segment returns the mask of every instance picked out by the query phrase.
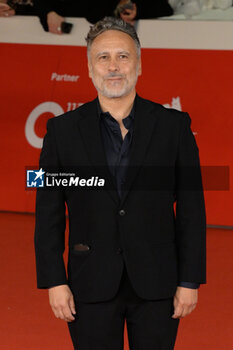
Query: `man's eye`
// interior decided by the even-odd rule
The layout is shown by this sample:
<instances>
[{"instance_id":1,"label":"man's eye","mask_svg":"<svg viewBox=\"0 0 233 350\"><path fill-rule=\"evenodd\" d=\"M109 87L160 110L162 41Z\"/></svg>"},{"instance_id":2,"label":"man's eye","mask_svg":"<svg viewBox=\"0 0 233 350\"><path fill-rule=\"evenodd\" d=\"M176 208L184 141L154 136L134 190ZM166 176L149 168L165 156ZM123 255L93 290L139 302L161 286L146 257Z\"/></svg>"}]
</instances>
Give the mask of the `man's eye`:
<instances>
[{"instance_id":1,"label":"man's eye","mask_svg":"<svg viewBox=\"0 0 233 350\"><path fill-rule=\"evenodd\" d=\"M123 54L119 56L121 59L127 59L128 57L129 56Z\"/></svg>"},{"instance_id":2,"label":"man's eye","mask_svg":"<svg viewBox=\"0 0 233 350\"><path fill-rule=\"evenodd\" d=\"M105 55L103 55L98 58L101 60L106 60L107 58L107 56Z\"/></svg>"}]
</instances>

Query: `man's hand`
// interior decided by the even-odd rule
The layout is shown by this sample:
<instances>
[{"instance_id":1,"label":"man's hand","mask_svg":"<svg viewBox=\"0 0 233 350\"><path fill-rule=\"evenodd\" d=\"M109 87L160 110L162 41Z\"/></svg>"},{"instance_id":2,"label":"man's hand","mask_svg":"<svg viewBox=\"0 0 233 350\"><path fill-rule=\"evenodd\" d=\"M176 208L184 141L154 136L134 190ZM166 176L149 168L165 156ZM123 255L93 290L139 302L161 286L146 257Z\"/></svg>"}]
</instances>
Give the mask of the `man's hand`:
<instances>
[{"instance_id":1,"label":"man's hand","mask_svg":"<svg viewBox=\"0 0 233 350\"><path fill-rule=\"evenodd\" d=\"M198 298L198 289L193 289L181 287L177 287L176 293L174 297L174 313L171 317L175 319L178 318L182 318L186 316L192 312L195 308L197 304Z\"/></svg>"},{"instance_id":2,"label":"man's hand","mask_svg":"<svg viewBox=\"0 0 233 350\"><path fill-rule=\"evenodd\" d=\"M65 19L57 14L56 12L52 11L47 14L47 20L49 32L56 34L62 34L61 29L61 24Z\"/></svg>"},{"instance_id":3,"label":"man's hand","mask_svg":"<svg viewBox=\"0 0 233 350\"><path fill-rule=\"evenodd\" d=\"M76 314L75 305L73 295L68 285L60 285L50 288L49 289L49 302L54 313L56 317L68 322L75 320L74 316L71 314Z\"/></svg>"}]
</instances>

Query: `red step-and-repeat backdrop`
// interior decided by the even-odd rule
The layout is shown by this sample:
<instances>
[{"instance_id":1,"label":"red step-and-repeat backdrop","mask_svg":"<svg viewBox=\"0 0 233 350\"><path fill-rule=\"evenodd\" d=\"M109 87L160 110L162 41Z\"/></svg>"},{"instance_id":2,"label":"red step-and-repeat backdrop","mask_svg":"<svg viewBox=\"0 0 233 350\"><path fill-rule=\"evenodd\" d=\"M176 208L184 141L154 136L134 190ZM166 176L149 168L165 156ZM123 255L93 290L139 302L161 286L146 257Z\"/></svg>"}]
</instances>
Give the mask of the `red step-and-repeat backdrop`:
<instances>
[{"instance_id":1,"label":"red step-and-repeat backdrop","mask_svg":"<svg viewBox=\"0 0 233 350\"><path fill-rule=\"evenodd\" d=\"M35 191L25 189L25 167L38 167L38 161L43 137L46 131L46 121L50 118L76 108L81 104L95 98L96 92L88 76L86 60L86 48L79 46L68 46L21 44L13 44L1 43L0 47L1 51L0 61L1 67L1 116L0 138L1 146L1 176L0 187L1 195L0 210L27 212L35 212ZM220 176L218 180L218 188L206 186L205 194L208 224L233 225L232 157L233 143L233 129L232 106L233 51L213 50L159 49L149 49L142 49L143 73L138 82L137 91L143 97L176 109L189 112L192 120L192 128L199 148L201 165L219 167L224 166L229 167L229 188L225 188L225 178Z\"/></svg>"}]
</instances>

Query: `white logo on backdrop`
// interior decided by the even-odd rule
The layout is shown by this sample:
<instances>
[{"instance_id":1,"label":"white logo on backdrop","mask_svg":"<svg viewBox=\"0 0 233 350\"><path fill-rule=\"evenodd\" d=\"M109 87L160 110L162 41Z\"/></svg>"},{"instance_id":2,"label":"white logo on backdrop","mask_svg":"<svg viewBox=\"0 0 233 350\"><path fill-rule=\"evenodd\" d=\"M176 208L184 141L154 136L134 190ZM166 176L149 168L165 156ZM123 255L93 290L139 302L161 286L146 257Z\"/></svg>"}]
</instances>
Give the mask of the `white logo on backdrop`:
<instances>
[{"instance_id":1,"label":"white logo on backdrop","mask_svg":"<svg viewBox=\"0 0 233 350\"><path fill-rule=\"evenodd\" d=\"M38 149L42 148L43 140L44 139L36 135L35 130L35 124L38 118L44 113L52 113L55 117L64 113L64 111L62 107L57 103L51 101L51 102L47 101L49 102L44 102L35 107L28 117L25 127L25 135L28 142L31 146ZM180 99L180 97L175 97L177 98L172 98L172 100L171 104L164 104L164 106L168 108L172 108L176 109L180 111L182 110ZM69 102L67 104L67 111L73 110L77 108L79 106L83 103Z\"/></svg>"},{"instance_id":2,"label":"white logo on backdrop","mask_svg":"<svg viewBox=\"0 0 233 350\"><path fill-rule=\"evenodd\" d=\"M64 111L61 106L57 103L53 102L45 102L40 104L35 108L33 110L30 114L26 122L25 129L25 135L27 140L32 147L38 148L42 148L43 138L37 136L35 132L35 124L38 118L44 113L50 112L56 116L60 115L64 113Z\"/></svg>"},{"instance_id":3,"label":"white logo on backdrop","mask_svg":"<svg viewBox=\"0 0 233 350\"><path fill-rule=\"evenodd\" d=\"M172 103L170 104L164 104L164 107L168 108L172 108L177 110L182 111L181 103L180 101L180 97L176 97L175 99L174 96L172 99Z\"/></svg>"}]
</instances>

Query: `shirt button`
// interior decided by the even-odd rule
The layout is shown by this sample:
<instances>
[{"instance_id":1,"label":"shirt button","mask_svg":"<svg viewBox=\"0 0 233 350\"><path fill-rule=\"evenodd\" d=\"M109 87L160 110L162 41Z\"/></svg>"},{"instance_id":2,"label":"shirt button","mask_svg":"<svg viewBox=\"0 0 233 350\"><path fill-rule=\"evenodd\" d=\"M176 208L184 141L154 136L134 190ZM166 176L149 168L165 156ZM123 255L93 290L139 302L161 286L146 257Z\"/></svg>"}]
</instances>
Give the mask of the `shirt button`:
<instances>
[{"instance_id":1,"label":"shirt button","mask_svg":"<svg viewBox=\"0 0 233 350\"><path fill-rule=\"evenodd\" d=\"M124 216L126 214L125 210L121 209L119 212L120 217L121 216Z\"/></svg>"},{"instance_id":2,"label":"shirt button","mask_svg":"<svg viewBox=\"0 0 233 350\"><path fill-rule=\"evenodd\" d=\"M122 248L118 248L116 252L118 253L116 254L121 254L123 252Z\"/></svg>"}]
</instances>

